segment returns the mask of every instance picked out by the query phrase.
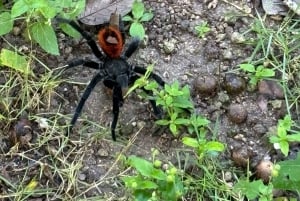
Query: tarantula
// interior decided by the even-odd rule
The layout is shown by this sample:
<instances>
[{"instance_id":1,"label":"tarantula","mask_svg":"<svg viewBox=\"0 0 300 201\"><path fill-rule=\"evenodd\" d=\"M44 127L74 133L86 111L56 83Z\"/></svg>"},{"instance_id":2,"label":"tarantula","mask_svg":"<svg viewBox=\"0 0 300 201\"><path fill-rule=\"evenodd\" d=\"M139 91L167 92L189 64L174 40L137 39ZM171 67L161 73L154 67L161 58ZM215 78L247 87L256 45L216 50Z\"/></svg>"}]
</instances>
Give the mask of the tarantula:
<instances>
[{"instance_id":1,"label":"tarantula","mask_svg":"<svg viewBox=\"0 0 300 201\"><path fill-rule=\"evenodd\" d=\"M109 24L99 30L98 37L98 44L93 39L90 34L85 31L74 21L63 19L58 19L59 22L67 23L80 33L86 40L93 53L99 60L99 62L85 59L77 59L67 64L66 69L72 68L81 65L90 68L98 70L96 75L92 79L86 88L76 108L66 134L69 135L79 116L87 99L93 90L97 83L103 80L104 85L112 90L113 98L112 96L113 108L113 119L111 125L111 131L112 139L116 141L115 129L117 124L119 113L119 109L123 104L123 90L134 83L140 76L146 74L146 69L142 67L129 64L126 60L137 50L140 41L138 38L134 38L130 43L122 55L124 44L125 44L124 29L123 23L120 15L114 13L111 16ZM165 83L162 78L154 73L151 73L150 77L156 81L159 85L164 86ZM154 100L150 100L154 113L158 118L161 112ZM151 93L145 89L143 89L147 94ZM99 45L103 53L102 53L98 47Z\"/></svg>"}]
</instances>

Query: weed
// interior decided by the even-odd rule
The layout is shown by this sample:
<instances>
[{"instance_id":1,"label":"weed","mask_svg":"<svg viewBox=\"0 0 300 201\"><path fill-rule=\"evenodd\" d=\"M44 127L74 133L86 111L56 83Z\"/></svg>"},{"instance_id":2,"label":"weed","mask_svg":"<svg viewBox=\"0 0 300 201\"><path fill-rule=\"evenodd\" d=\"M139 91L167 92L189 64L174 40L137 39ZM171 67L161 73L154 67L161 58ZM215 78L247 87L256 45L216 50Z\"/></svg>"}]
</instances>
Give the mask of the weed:
<instances>
[{"instance_id":1,"label":"weed","mask_svg":"<svg viewBox=\"0 0 300 201\"><path fill-rule=\"evenodd\" d=\"M73 1L71 0L64 1L62 2L58 0L53 1L51 0L19 0L14 2L12 6L10 11L5 10L0 13L0 24L1 28L0 35L3 35L8 33L13 29L13 25L16 20L24 20L26 25L26 30L25 34L30 40L34 40L36 42L47 52L51 54L58 55L59 53L58 44L56 36L52 26L51 25L51 21L55 16L60 15L68 19L74 19L77 15L81 13L84 8L85 2L84 0ZM74 33L71 28L65 25L61 25L63 30L68 33Z\"/></svg>"},{"instance_id":2,"label":"weed","mask_svg":"<svg viewBox=\"0 0 300 201\"><path fill-rule=\"evenodd\" d=\"M289 151L289 143L294 142L300 142L300 132L296 132L292 130L291 129L291 128L294 123L292 120L290 115L286 115L284 118L284 119L278 121L277 128L277 135L274 135L270 136L270 142L274 144L274 146L276 149L280 149L282 153L286 156L288 155ZM293 134L288 134L288 132L292 133Z\"/></svg>"},{"instance_id":3,"label":"weed","mask_svg":"<svg viewBox=\"0 0 300 201\"><path fill-rule=\"evenodd\" d=\"M300 189L300 155L298 152L297 158L293 160L294 159L283 161L281 161L276 164L277 168L276 174L272 179L272 183L274 186L274 188L285 190L292 190L297 192L299 197Z\"/></svg>"},{"instance_id":4,"label":"weed","mask_svg":"<svg viewBox=\"0 0 300 201\"><path fill-rule=\"evenodd\" d=\"M139 0L135 0L132 6L132 13L133 17L127 15L123 17L123 21L127 21L131 23L129 32L131 36L136 37L140 37L138 38L143 39L145 35L145 30L142 24L144 22L150 21L153 17L153 13L145 11L145 8L143 2Z\"/></svg>"},{"instance_id":5,"label":"weed","mask_svg":"<svg viewBox=\"0 0 300 201\"><path fill-rule=\"evenodd\" d=\"M260 65L256 67L252 64L240 64L240 68L247 73L248 73L249 77L250 77L250 81L249 82L252 87L256 87L257 83L261 80L267 78L274 77L275 75L275 70L273 69L269 69L265 67L262 65Z\"/></svg>"},{"instance_id":6,"label":"weed","mask_svg":"<svg viewBox=\"0 0 300 201\"><path fill-rule=\"evenodd\" d=\"M152 162L146 160L142 158L134 156L131 156L127 159L129 164L136 172L134 176L125 176L121 178L125 182L125 186L132 191L132 194L135 200L149 200L153 201L166 200L175 201L179 199L184 193L184 189L183 184L181 180L180 173L175 167L171 165L165 170L163 170L161 165L162 163L161 161L156 159L155 156L158 154L156 150L152 151L157 153L152 155Z\"/></svg>"},{"instance_id":7,"label":"weed","mask_svg":"<svg viewBox=\"0 0 300 201\"><path fill-rule=\"evenodd\" d=\"M273 184L265 185L262 180L248 181L250 180L239 180L238 183L235 184L234 189L236 191L241 193L246 196L248 200L252 200L258 198L259 201L271 201L273 197L272 191L273 191Z\"/></svg>"},{"instance_id":8,"label":"weed","mask_svg":"<svg viewBox=\"0 0 300 201\"><path fill-rule=\"evenodd\" d=\"M210 28L207 22L205 22L201 23L202 24L196 26L195 29L197 34L199 38L204 38L206 34L210 31Z\"/></svg>"}]
</instances>

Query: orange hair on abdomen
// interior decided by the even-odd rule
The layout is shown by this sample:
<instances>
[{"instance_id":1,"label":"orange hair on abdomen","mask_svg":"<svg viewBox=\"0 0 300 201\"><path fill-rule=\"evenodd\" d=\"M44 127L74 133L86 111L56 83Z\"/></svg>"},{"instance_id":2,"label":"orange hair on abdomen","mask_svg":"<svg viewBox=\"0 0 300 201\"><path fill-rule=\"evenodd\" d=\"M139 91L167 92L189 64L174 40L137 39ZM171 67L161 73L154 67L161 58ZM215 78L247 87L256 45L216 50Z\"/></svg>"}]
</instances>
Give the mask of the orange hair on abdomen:
<instances>
[{"instance_id":1,"label":"orange hair on abdomen","mask_svg":"<svg viewBox=\"0 0 300 201\"><path fill-rule=\"evenodd\" d=\"M98 34L98 42L101 48L106 55L111 58L119 58L123 49L123 44L124 44L122 35L118 28L113 26L109 26L100 30ZM108 40L109 37L116 39L116 43L109 43Z\"/></svg>"}]
</instances>

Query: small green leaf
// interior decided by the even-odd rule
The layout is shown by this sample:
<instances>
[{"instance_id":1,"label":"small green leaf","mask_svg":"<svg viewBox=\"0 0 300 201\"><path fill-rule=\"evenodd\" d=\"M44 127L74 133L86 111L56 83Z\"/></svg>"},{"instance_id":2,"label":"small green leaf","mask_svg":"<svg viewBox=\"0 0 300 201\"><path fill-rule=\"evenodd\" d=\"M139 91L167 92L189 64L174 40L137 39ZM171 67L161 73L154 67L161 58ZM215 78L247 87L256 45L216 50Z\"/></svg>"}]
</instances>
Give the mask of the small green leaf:
<instances>
[{"instance_id":1,"label":"small green leaf","mask_svg":"<svg viewBox=\"0 0 300 201\"><path fill-rule=\"evenodd\" d=\"M182 118L178 118L173 122L176 124L184 125L188 125L190 122L190 121L191 120Z\"/></svg>"},{"instance_id":2,"label":"small green leaf","mask_svg":"<svg viewBox=\"0 0 300 201\"><path fill-rule=\"evenodd\" d=\"M277 134L279 137L279 138L283 139L281 138L286 138L287 134L286 128L283 127L279 125L277 128Z\"/></svg>"},{"instance_id":3,"label":"small green leaf","mask_svg":"<svg viewBox=\"0 0 300 201\"><path fill-rule=\"evenodd\" d=\"M177 135L177 125L173 123L172 122L169 126L169 128L173 135Z\"/></svg>"},{"instance_id":4,"label":"small green leaf","mask_svg":"<svg viewBox=\"0 0 300 201\"><path fill-rule=\"evenodd\" d=\"M178 114L179 113L175 112L171 114L171 122L174 122L176 119L178 115Z\"/></svg>"},{"instance_id":5,"label":"small green leaf","mask_svg":"<svg viewBox=\"0 0 300 201\"><path fill-rule=\"evenodd\" d=\"M256 85L258 81L258 79L257 78L253 76L254 77L251 77L249 82L252 86L256 86Z\"/></svg>"},{"instance_id":6,"label":"small green leaf","mask_svg":"<svg viewBox=\"0 0 300 201\"><path fill-rule=\"evenodd\" d=\"M146 160L135 156L131 156L127 159L129 160L129 164L133 167L141 174L144 176L150 177L154 168L153 165L153 164Z\"/></svg>"},{"instance_id":7,"label":"small green leaf","mask_svg":"<svg viewBox=\"0 0 300 201\"><path fill-rule=\"evenodd\" d=\"M260 195L260 191L259 190L261 185L264 185L262 181L263 180L258 180L251 182L244 180L240 180L234 187L234 191L239 191L244 195L250 200L252 200L256 198Z\"/></svg>"},{"instance_id":8,"label":"small green leaf","mask_svg":"<svg viewBox=\"0 0 300 201\"><path fill-rule=\"evenodd\" d=\"M272 135L269 139L271 143L279 143L280 139L281 138L277 138L279 137L273 135L273 137Z\"/></svg>"},{"instance_id":9,"label":"small green leaf","mask_svg":"<svg viewBox=\"0 0 300 201\"><path fill-rule=\"evenodd\" d=\"M148 83L144 88L147 90L153 91L151 90L156 89L160 86L156 83L158 82L152 81Z\"/></svg>"},{"instance_id":10,"label":"small green leaf","mask_svg":"<svg viewBox=\"0 0 300 201\"><path fill-rule=\"evenodd\" d=\"M133 4L132 9L132 13L135 19L139 19L143 16L144 10L144 4L141 2L135 1Z\"/></svg>"},{"instance_id":11,"label":"small green leaf","mask_svg":"<svg viewBox=\"0 0 300 201\"><path fill-rule=\"evenodd\" d=\"M43 15L46 19L51 19L55 17L57 13L55 8L47 6L46 8L46 6L44 7L39 8L39 10Z\"/></svg>"},{"instance_id":12,"label":"small green leaf","mask_svg":"<svg viewBox=\"0 0 300 201\"><path fill-rule=\"evenodd\" d=\"M257 67L256 72L256 76L259 77L273 77L275 75L275 71L272 69L265 68L263 65L261 65Z\"/></svg>"},{"instance_id":13,"label":"small green leaf","mask_svg":"<svg viewBox=\"0 0 300 201\"><path fill-rule=\"evenodd\" d=\"M159 120L158 121L157 119L156 124L161 125L169 125L170 121L163 119Z\"/></svg>"},{"instance_id":14,"label":"small green leaf","mask_svg":"<svg viewBox=\"0 0 300 201\"><path fill-rule=\"evenodd\" d=\"M122 20L123 21L134 21L134 20L131 16L127 15L123 17Z\"/></svg>"},{"instance_id":15,"label":"small green leaf","mask_svg":"<svg viewBox=\"0 0 300 201\"><path fill-rule=\"evenodd\" d=\"M287 129L285 130L290 130L293 122L290 115L286 115L283 120L279 120L279 125L285 128Z\"/></svg>"},{"instance_id":16,"label":"small green leaf","mask_svg":"<svg viewBox=\"0 0 300 201\"><path fill-rule=\"evenodd\" d=\"M67 34L72 37L76 39L79 39L81 37L80 33L73 28L68 24L64 23L62 23L59 25L62 30Z\"/></svg>"},{"instance_id":17,"label":"small green leaf","mask_svg":"<svg viewBox=\"0 0 300 201\"><path fill-rule=\"evenodd\" d=\"M11 14L12 18L15 18L21 15L29 10L29 7L25 1L26 0L20 0L16 2L15 2L13 6L12 5Z\"/></svg>"},{"instance_id":18,"label":"small green leaf","mask_svg":"<svg viewBox=\"0 0 300 201\"><path fill-rule=\"evenodd\" d=\"M289 145L287 141L281 141L279 142L280 148L280 149L285 156L287 156L289 151Z\"/></svg>"},{"instance_id":19,"label":"small green leaf","mask_svg":"<svg viewBox=\"0 0 300 201\"><path fill-rule=\"evenodd\" d=\"M150 21L153 17L154 16L153 13L149 12L145 13L144 13L140 20L141 22Z\"/></svg>"},{"instance_id":20,"label":"small green leaf","mask_svg":"<svg viewBox=\"0 0 300 201\"><path fill-rule=\"evenodd\" d=\"M22 73L26 75L33 74L33 72L31 71L28 63L25 56L22 56L18 54L17 53L6 49L2 49L1 52L0 57L1 65L3 65L9 67Z\"/></svg>"},{"instance_id":21,"label":"small green leaf","mask_svg":"<svg viewBox=\"0 0 300 201\"><path fill-rule=\"evenodd\" d=\"M53 29L50 25L43 22L37 22L31 27L30 28L32 35L35 41L38 42L41 47L47 52L55 55L59 55L58 45L57 40L55 33Z\"/></svg>"},{"instance_id":22,"label":"small green leaf","mask_svg":"<svg viewBox=\"0 0 300 201\"><path fill-rule=\"evenodd\" d=\"M173 102L173 98L171 96L167 96L165 102L166 102L166 106L170 106Z\"/></svg>"},{"instance_id":23,"label":"small green leaf","mask_svg":"<svg viewBox=\"0 0 300 201\"><path fill-rule=\"evenodd\" d=\"M183 137L182 140L183 144L184 144L191 147L195 148L199 147L199 143L198 140L197 140L193 138L187 137Z\"/></svg>"},{"instance_id":24,"label":"small green leaf","mask_svg":"<svg viewBox=\"0 0 300 201\"><path fill-rule=\"evenodd\" d=\"M206 150L209 151L216 151L220 152L224 151L225 147L223 143L216 141L209 141L205 143Z\"/></svg>"},{"instance_id":25,"label":"small green leaf","mask_svg":"<svg viewBox=\"0 0 300 201\"><path fill-rule=\"evenodd\" d=\"M129 31L131 36L134 37L140 37L138 38L143 39L145 35L145 31L143 25L141 23L137 22L133 22L130 27L130 30Z\"/></svg>"},{"instance_id":26,"label":"small green leaf","mask_svg":"<svg viewBox=\"0 0 300 201\"><path fill-rule=\"evenodd\" d=\"M9 12L4 12L0 14L0 27L1 27L0 31L0 35L3 35L9 33L13 28L13 19L12 21L11 16Z\"/></svg>"},{"instance_id":27,"label":"small green leaf","mask_svg":"<svg viewBox=\"0 0 300 201\"><path fill-rule=\"evenodd\" d=\"M277 163L281 166L280 167L279 173L277 177L272 178L272 182L275 188L281 189L284 190L291 190L300 191L300 153L298 153L297 158L294 160L287 160L279 162Z\"/></svg>"},{"instance_id":28,"label":"small green leaf","mask_svg":"<svg viewBox=\"0 0 300 201\"><path fill-rule=\"evenodd\" d=\"M251 72L252 73L256 71L255 68L255 66L251 64L240 64L240 66L239 64L240 68L246 72Z\"/></svg>"},{"instance_id":29,"label":"small green leaf","mask_svg":"<svg viewBox=\"0 0 300 201\"><path fill-rule=\"evenodd\" d=\"M300 133L296 134L287 135L286 137L289 142L300 142Z\"/></svg>"}]
</instances>

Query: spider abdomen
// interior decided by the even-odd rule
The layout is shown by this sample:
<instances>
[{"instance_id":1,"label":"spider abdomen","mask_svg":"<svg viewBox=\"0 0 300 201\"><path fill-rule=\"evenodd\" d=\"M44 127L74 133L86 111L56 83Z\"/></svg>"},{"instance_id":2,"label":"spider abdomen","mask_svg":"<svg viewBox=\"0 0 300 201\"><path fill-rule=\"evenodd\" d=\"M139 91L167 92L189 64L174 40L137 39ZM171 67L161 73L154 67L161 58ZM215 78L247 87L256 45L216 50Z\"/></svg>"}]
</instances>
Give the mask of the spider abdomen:
<instances>
[{"instance_id":1,"label":"spider abdomen","mask_svg":"<svg viewBox=\"0 0 300 201\"><path fill-rule=\"evenodd\" d=\"M100 30L98 34L98 41L101 48L106 55L111 58L119 58L123 49L124 41L121 33L117 27L113 26L109 26Z\"/></svg>"}]
</instances>

